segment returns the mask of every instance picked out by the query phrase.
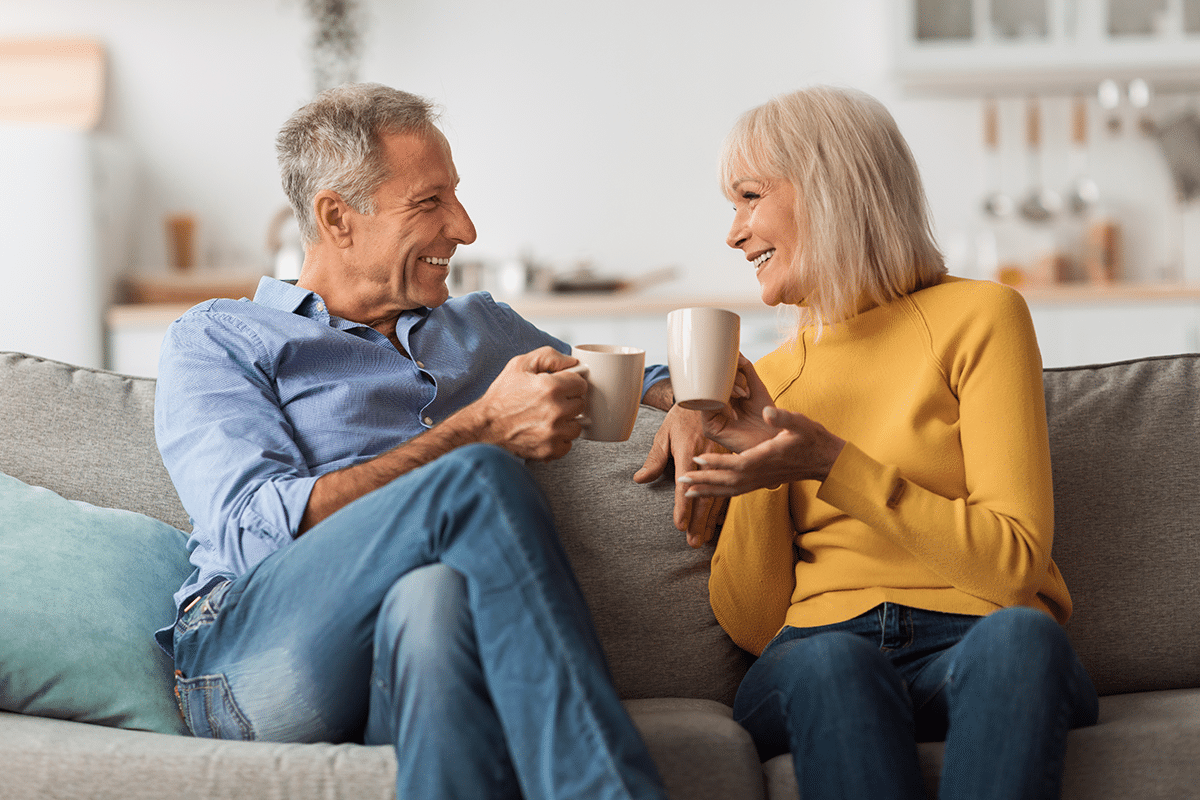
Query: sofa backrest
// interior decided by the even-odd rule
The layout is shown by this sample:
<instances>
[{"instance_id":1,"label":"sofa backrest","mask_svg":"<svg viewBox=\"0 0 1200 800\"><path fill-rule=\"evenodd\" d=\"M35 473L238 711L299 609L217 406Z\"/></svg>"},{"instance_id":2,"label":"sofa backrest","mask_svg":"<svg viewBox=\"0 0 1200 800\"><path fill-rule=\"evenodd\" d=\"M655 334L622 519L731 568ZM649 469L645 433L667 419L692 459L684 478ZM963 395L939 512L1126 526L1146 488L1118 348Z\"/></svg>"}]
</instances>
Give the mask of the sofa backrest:
<instances>
[{"instance_id":1,"label":"sofa backrest","mask_svg":"<svg viewBox=\"0 0 1200 800\"><path fill-rule=\"evenodd\" d=\"M1055 484L1056 532L1054 555L1076 605L1067 630L1101 694L1200 686L1200 433L1200 354L1046 370L1045 385ZM672 696L709 698L729 703L749 661L718 627L706 599L711 548L690 549L670 521L674 487L669 479L646 487L632 483L664 414L643 406L630 441L618 444L578 441L564 460L530 466L548 495L566 547L590 605L620 693L627 698ZM186 531L190 526L154 444L152 420L154 381L76 367L22 354L0 353L0 471L74 499L146 513Z\"/></svg>"},{"instance_id":2,"label":"sofa backrest","mask_svg":"<svg viewBox=\"0 0 1200 800\"><path fill-rule=\"evenodd\" d=\"M707 586L713 547L692 549L672 522L674 483L670 476L650 485L635 484L631 477L641 467L665 415L661 410L642 406L631 439L620 444L577 440L565 459L529 466L547 493L560 535L588 602L611 667L619 695L627 699L650 697L700 697L730 704L751 659L722 631L709 605Z\"/></svg>"},{"instance_id":3,"label":"sofa backrest","mask_svg":"<svg viewBox=\"0 0 1200 800\"><path fill-rule=\"evenodd\" d=\"M1074 600L1074 613L1066 629L1101 694L1200 686L1200 354L1139 359L1103 365L1048 369L1044 375L1054 477L1056 530L1053 554Z\"/></svg>"},{"instance_id":4,"label":"sofa backrest","mask_svg":"<svg viewBox=\"0 0 1200 800\"><path fill-rule=\"evenodd\" d=\"M154 439L153 424L154 380L78 367L19 353L4 352L0 354L0 471L31 484L44 486L69 499L82 500L99 506L123 508L155 517L185 531L190 531L189 517L183 509L162 461Z\"/></svg>"}]
</instances>

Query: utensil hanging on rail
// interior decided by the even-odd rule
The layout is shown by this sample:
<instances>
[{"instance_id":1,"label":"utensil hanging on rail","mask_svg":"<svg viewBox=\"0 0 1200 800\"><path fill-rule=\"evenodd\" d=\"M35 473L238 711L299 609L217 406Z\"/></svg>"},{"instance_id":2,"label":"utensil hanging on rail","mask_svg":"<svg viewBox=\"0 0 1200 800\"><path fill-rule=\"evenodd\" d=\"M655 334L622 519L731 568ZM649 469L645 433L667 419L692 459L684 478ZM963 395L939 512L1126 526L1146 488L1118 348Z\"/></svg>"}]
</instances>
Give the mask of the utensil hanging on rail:
<instances>
[{"instance_id":1,"label":"utensil hanging on rail","mask_svg":"<svg viewBox=\"0 0 1200 800\"><path fill-rule=\"evenodd\" d=\"M1086 97L1080 95L1075 97L1072 110L1072 137L1074 169L1075 175L1067 194L1067 207L1074 215L1082 215L1094 207L1099 200L1099 189L1096 183L1088 174L1088 109Z\"/></svg>"},{"instance_id":2,"label":"utensil hanging on rail","mask_svg":"<svg viewBox=\"0 0 1200 800\"><path fill-rule=\"evenodd\" d=\"M982 207L987 216L995 218L1004 218L1010 216L1015 210L1015 201L1000 189L1001 166L999 147L999 115L996 99L988 97L984 101L984 115L983 126L985 157L987 165L989 189L983 200Z\"/></svg>"},{"instance_id":3,"label":"utensil hanging on rail","mask_svg":"<svg viewBox=\"0 0 1200 800\"><path fill-rule=\"evenodd\" d=\"M1058 194L1045 186L1041 175L1041 143L1042 139L1040 107L1036 98L1032 97L1027 102L1026 130L1028 169L1031 189L1020 206L1021 215L1030 222L1043 223L1052 219L1062 209L1062 199Z\"/></svg>"}]
</instances>

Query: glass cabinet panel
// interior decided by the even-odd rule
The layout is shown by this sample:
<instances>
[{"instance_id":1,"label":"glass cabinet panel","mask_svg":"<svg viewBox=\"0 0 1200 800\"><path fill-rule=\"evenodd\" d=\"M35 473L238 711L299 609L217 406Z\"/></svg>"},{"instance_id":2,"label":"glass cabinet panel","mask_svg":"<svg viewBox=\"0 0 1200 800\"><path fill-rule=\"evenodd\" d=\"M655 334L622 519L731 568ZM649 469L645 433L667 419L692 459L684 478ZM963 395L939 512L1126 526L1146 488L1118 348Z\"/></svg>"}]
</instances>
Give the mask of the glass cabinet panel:
<instances>
[{"instance_id":1,"label":"glass cabinet panel","mask_svg":"<svg viewBox=\"0 0 1200 800\"><path fill-rule=\"evenodd\" d=\"M999 39L1044 39L1049 37L1049 19L1047 0L992 0L990 20L993 35Z\"/></svg>"},{"instance_id":2,"label":"glass cabinet panel","mask_svg":"<svg viewBox=\"0 0 1200 800\"><path fill-rule=\"evenodd\" d=\"M1133 36L1150 36L1160 32L1167 12L1167 0L1108 0L1108 34L1114 37Z\"/></svg>"},{"instance_id":3,"label":"glass cabinet panel","mask_svg":"<svg viewBox=\"0 0 1200 800\"><path fill-rule=\"evenodd\" d=\"M920 40L945 40L968 39L972 37L974 27L971 0L917 0L915 4L916 18L915 23L916 37Z\"/></svg>"}]
</instances>

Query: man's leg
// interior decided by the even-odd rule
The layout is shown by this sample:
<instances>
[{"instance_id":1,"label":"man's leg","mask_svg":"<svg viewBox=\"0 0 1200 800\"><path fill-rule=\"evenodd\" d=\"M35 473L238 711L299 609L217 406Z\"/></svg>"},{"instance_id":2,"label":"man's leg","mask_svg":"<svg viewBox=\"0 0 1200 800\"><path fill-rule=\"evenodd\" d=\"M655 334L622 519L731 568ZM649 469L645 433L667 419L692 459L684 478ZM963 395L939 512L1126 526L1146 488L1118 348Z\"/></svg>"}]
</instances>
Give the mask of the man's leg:
<instances>
[{"instance_id":1,"label":"man's leg","mask_svg":"<svg viewBox=\"0 0 1200 800\"><path fill-rule=\"evenodd\" d=\"M377 615L396 580L416 567L441 561L465 578L483 672L526 797L663 797L653 762L615 694L591 620L538 488L519 461L495 447L471 446L456 451L347 506L231 584L212 620L177 635L177 662L186 675L182 688L205 704L205 712L190 713L192 720L234 719L213 729L213 735L293 741L351 740L361 735L367 723Z\"/></svg>"},{"instance_id":2,"label":"man's leg","mask_svg":"<svg viewBox=\"0 0 1200 800\"><path fill-rule=\"evenodd\" d=\"M415 569L399 579L385 598L376 624L374 669L369 717L365 741L369 744L398 744L398 798L515 798L519 793L502 726L491 700L481 667L464 577L441 563Z\"/></svg>"}]
</instances>

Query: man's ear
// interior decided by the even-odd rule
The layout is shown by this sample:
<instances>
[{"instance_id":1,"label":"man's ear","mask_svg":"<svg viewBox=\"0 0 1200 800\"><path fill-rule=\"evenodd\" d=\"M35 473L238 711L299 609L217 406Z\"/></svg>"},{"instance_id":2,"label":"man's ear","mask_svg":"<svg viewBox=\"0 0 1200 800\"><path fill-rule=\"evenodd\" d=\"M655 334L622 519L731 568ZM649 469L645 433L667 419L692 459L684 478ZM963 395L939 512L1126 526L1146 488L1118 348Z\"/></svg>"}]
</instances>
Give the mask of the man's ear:
<instances>
[{"instance_id":1,"label":"man's ear","mask_svg":"<svg viewBox=\"0 0 1200 800\"><path fill-rule=\"evenodd\" d=\"M314 195L314 213L319 238L330 242L339 248L348 247L352 241L351 209L337 192L330 190L323 190Z\"/></svg>"}]
</instances>

